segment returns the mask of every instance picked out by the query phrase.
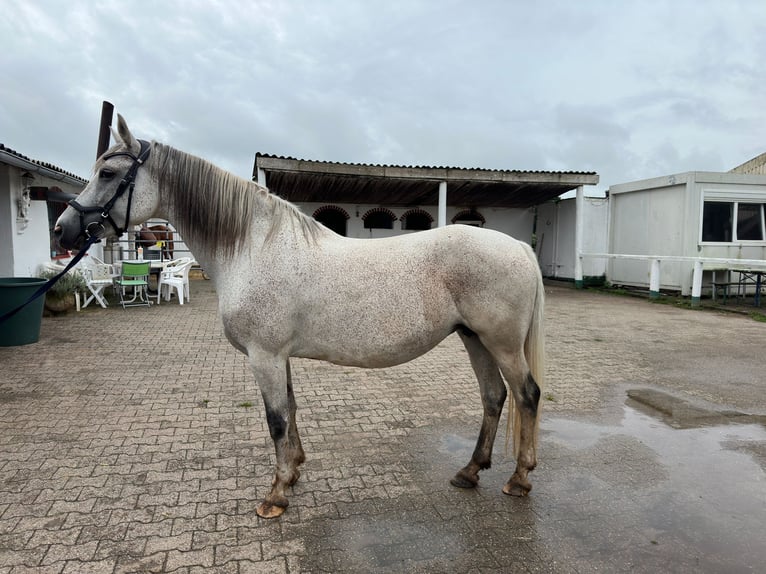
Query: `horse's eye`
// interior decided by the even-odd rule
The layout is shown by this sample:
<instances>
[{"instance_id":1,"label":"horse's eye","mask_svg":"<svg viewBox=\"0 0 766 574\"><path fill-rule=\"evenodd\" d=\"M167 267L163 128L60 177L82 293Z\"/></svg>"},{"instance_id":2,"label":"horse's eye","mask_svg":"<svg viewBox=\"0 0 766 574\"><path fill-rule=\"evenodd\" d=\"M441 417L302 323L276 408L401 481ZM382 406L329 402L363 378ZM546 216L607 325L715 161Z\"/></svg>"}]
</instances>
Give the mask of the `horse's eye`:
<instances>
[{"instance_id":1,"label":"horse's eye","mask_svg":"<svg viewBox=\"0 0 766 574\"><path fill-rule=\"evenodd\" d=\"M99 178L102 179L108 180L113 178L115 174L115 172L114 171L107 168L104 168L100 170L99 174Z\"/></svg>"}]
</instances>

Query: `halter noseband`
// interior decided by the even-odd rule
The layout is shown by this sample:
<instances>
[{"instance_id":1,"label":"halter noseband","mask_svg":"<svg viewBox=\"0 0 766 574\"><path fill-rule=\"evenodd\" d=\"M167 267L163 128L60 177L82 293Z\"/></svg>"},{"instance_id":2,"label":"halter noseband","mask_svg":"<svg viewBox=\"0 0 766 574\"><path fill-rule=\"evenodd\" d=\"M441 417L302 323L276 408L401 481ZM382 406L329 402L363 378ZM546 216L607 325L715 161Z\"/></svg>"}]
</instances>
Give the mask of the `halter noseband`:
<instances>
[{"instance_id":1,"label":"halter noseband","mask_svg":"<svg viewBox=\"0 0 766 574\"><path fill-rule=\"evenodd\" d=\"M119 237L126 231L129 224L129 219L136 174L140 166L144 164L150 154L151 144L144 140L138 140L141 147L137 156L127 151L112 153L103 157L104 160L114 157L125 156L132 159L133 163L119 184L117 189L111 199L103 206L83 206L73 199L68 204L80 213L80 221L81 233L86 239L103 237L106 231L104 222L108 222L115 230ZM125 222L123 227L118 226L111 215L110 211L118 199L124 194L128 189L128 202L125 217ZM100 212L100 220L92 221L86 225L85 218L88 213Z\"/></svg>"}]
</instances>

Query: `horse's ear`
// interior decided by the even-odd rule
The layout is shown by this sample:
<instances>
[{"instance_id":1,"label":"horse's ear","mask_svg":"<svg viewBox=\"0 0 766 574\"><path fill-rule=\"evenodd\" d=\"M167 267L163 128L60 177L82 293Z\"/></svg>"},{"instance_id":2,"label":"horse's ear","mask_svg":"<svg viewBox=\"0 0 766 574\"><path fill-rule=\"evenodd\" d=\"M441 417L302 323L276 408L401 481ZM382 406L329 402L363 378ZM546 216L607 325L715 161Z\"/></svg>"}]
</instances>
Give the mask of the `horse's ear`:
<instances>
[{"instance_id":1,"label":"horse's ear","mask_svg":"<svg viewBox=\"0 0 766 574\"><path fill-rule=\"evenodd\" d=\"M132 134L130 131L126 122L122 116L118 113L118 124L116 138L122 143L131 151L137 154L140 150L140 144Z\"/></svg>"}]
</instances>

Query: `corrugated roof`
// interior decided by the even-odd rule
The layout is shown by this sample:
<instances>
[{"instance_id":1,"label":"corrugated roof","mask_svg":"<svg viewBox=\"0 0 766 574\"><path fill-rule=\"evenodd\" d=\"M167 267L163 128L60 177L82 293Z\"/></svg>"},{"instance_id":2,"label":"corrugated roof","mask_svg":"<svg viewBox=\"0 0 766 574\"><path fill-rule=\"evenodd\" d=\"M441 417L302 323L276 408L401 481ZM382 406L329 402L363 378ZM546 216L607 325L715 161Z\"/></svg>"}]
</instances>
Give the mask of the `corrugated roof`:
<instances>
[{"instance_id":1,"label":"corrugated roof","mask_svg":"<svg viewBox=\"0 0 766 574\"><path fill-rule=\"evenodd\" d=\"M447 204L455 206L529 207L555 198L582 185L596 185L599 179L596 172L511 170L434 166L414 166L333 162L299 159L258 152L255 157L253 175L256 179L259 168L265 172L267 185L272 192L294 202L381 204L410 206L425 205L438 205L438 183L446 180L448 189Z\"/></svg>"},{"instance_id":2,"label":"corrugated roof","mask_svg":"<svg viewBox=\"0 0 766 574\"><path fill-rule=\"evenodd\" d=\"M0 143L0 151L4 152L17 158L22 161L35 166L38 166L77 180L85 184L89 181L77 175L71 172L69 172L61 168L50 163L30 158L13 149L8 147L4 144Z\"/></svg>"},{"instance_id":3,"label":"corrugated roof","mask_svg":"<svg viewBox=\"0 0 766 574\"><path fill-rule=\"evenodd\" d=\"M506 170L475 167L470 168L453 166L434 166L412 165L386 164L377 164L346 162L332 162L320 160L303 159L294 157L257 152L255 158L268 158L325 165L351 166L381 168L393 168L427 170L479 171L501 173L538 174L549 174L553 173L564 174L597 175L597 172L589 171L555 171L533 170Z\"/></svg>"}]
</instances>

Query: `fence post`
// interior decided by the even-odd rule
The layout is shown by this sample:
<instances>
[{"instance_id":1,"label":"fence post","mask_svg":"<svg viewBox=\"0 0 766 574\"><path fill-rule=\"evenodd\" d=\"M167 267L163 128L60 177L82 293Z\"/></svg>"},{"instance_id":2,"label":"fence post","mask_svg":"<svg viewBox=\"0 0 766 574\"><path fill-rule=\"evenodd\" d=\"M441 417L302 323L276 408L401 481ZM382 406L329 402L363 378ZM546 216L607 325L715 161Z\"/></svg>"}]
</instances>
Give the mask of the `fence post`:
<instances>
[{"instance_id":1,"label":"fence post","mask_svg":"<svg viewBox=\"0 0 766 574\"><path fill-rule=\"evenodd\" d=\"M650 263L650 298L655 299L659 298L660 294L660 259L652 259Z\"/></svg>"},{"instance_id":2,"label":"fence post","mask_svg":"<svg viewBox=\"0 0 766 574\"><path fill-rule=\"evenodd\" d=\"M702 281L702 262L699 260L695 260L694 264L692 288L691 306L696 307L700 305Z\"/></svg>"}]
</instances>

